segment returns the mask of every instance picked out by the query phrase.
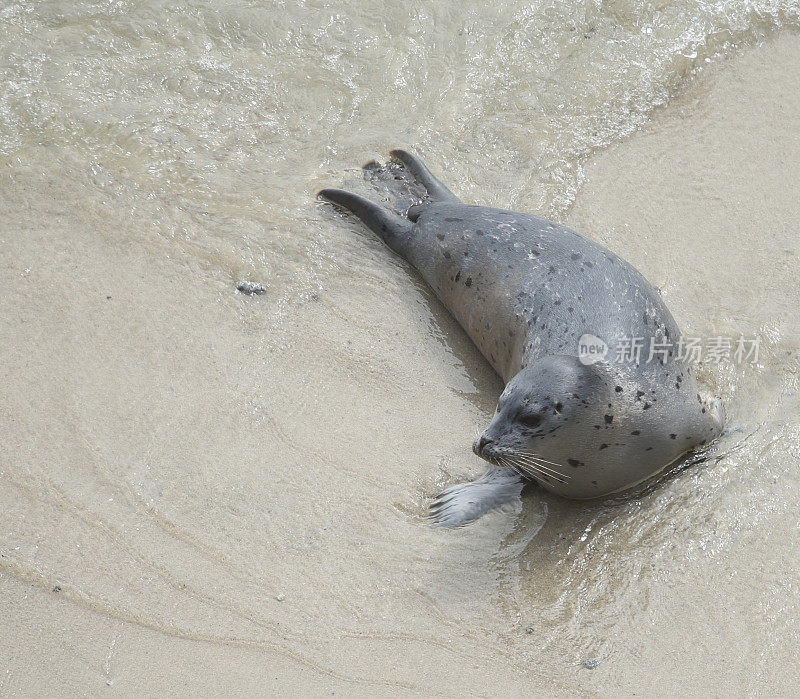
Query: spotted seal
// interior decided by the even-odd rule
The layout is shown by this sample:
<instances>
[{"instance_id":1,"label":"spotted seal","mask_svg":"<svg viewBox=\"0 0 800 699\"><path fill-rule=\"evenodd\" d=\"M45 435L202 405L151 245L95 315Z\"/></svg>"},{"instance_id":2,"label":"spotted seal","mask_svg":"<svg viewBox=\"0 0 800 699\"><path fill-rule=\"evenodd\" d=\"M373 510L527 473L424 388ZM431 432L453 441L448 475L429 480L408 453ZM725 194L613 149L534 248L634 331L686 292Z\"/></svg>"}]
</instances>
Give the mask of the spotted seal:
<instances>
[{"instance_id":1,"label":"spotted seal","mask_svg":"<svg viewBox=\"0 0 800 699\"><path fill-rule=\"evenodd\" d=\"M414 154L396 149L387 165L367 164L366 168L404 185L411 199L394 211L346 190L325 188L319 195L354 214L418 271L506 383L491 423L473 443L473 452L491 464L486 473L475 481L450 487L433 502L432 512L437 523L453 526L471 521L490 509L519 497L524 482L531 479L547 490L566 498L589 499L628 489L648 479L689 452L717 438L725 422L720 402L700 394L692 366L680 351L680 330L657 290L630 264L599 244L566 227L534 215L462 203Z\"/></svg>"}]
</instances>

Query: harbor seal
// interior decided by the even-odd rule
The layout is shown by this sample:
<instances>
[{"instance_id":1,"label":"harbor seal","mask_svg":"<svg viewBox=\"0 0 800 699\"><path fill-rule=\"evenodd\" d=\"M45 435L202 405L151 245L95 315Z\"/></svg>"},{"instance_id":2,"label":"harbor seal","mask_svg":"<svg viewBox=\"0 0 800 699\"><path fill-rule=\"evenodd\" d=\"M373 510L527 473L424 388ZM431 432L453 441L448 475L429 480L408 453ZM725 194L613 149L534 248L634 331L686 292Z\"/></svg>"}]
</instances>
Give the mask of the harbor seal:
<instances>
[{"instance_id":1,"label":"harbor seal","mask_svg":"<svg viewBox=\"0 0 800 699\"><path fill-rule=\"evenodd\" d=\"M406 195L396 197L396 212L342 189L323 189L319 195L354 214L419 272L506 384L490 424L474 442L473 452L491 464L486 473L475 481L450 487L434 500L431 511L437 523L452 527L474 520L488 510L519 497L525 480L532 480L550 492L572 499L590 499L626 490L656 475L684 455L718 437L725 421L720 401L700 395L692 365L682 353L678 326L656 290L635 268L608 249L568 228L535 215L463 203L412 153L396 149L385 166L370 162L364 169Z\"/></svg>"}]
</instances>

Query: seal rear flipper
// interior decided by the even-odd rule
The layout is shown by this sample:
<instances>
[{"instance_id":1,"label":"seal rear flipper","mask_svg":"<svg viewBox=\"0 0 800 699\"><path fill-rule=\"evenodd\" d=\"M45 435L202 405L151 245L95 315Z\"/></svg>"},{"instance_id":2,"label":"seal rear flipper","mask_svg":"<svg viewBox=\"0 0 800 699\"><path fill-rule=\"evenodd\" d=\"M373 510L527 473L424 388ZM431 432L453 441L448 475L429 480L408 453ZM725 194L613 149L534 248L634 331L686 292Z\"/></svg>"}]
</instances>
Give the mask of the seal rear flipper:
<instances>
[{"instance_id":1,"label":"seal rear flipper","mask_svg":"<svg viewBox=\"0 0 800 699\"><path fill-rule=\"evenodd\" d=\"M390 156L403 164L417 181L424 186L432 200L436 202L446 202L461 203L459 199L441 182L433 175L418 157L407 151L400 149L390 150Z\"/></svg>"},{"instance_id":2,"label":"seal rear flipper","mask_svg":"<svg viewBox=\"0 0 800 699\"><path fill-rule=\"evenodd\" d=\"M430 514L436 526L445 527L459 527L476 520L491 510L519 500L525 482L519 474L509 468L491 467L479 478L470 482L457 484L448 488L436 497L430 508Z\"/></svg>"},{"instance_id":3,"label":"seal rear flipper","mask_svg":"<svg viewBox=\"0 0 800 699\"><path fill-rule=\"evenodd\" d=\"M407 212L407 217L411 222L416 222L421 214L428 208L429 204L419 204L410 207Z\"/></svg>"},{"instance_id":4,"label":"seal rear flipper","mask_svg":"<svg viewBox=\"0 0 800 699\"><path fill-rule=\"evenodd\" d=\"M404 242L407 238L412 228L412 224L407 220L397 215L385 208L359 195L343 190L330 188L321 190L318 195L337 205L342 207L351 212L380 237L394 251L402 254Z\"/></svg>"}]
</instances>

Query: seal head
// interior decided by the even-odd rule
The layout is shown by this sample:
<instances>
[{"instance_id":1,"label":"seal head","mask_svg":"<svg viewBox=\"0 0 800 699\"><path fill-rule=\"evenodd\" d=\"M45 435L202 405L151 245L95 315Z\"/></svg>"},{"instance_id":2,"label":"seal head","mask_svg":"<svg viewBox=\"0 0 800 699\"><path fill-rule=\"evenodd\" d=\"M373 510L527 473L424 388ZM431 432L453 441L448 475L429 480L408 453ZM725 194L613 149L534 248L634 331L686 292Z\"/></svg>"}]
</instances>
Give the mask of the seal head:
<instances>
[{"instance_id":1,"label":"seal head","mask_svg":"<svg viewBox=\"0 0 800 699\"><path fill-rule=\"evenodd\" d=\"M614 416L623 413L627 398L615 389L617 378L610 376L609 367L602 364L586 365L573 356L552 354L524 368L510 380L500 397L492 422L473 444L474 453L494 465L509 467L526 477L539 481L549 489L569 497L593 497L613 489L617 484L591 484L591 473L603 468L614 450L597 449L598 432L605 433L612 428Z\"/></svg>"},{"instance_id":2,"label":"seal head","mask_svg":"<svg viewBox=\"0 0 800 699\"><path fill-rule=\"evenodd\" d=\"M600 369L595 365L584 365L574 357L565 355L553 355L544 358L523 369L510 380L499 398L495 414L490 424L472 445L475 454L494 464L503 461L514 467L516 457L535 456L547 450L546 442L550 436L563 429L562 440L570 430L570 425L576 426L589 421L595 422L605 400L600 394L603 382Z\"/></svg>"},{"instance_id":3,"label":"seal head","mask_svg":"<svg viewBox=\"0 0 800 699\"><path fill-rule=\"evenodd\" d=\"M690 450L713 440L722 429L724 418L720 402L664 389L659 370L644 371L636 367L628 369L604 362L586 365L574 356L551 355L524 368L510 380L499 400L495 415L487 428L474 442L473 451L491 464L510 468L557 494L575 499L589 499L628 489L658 473ZM641 464L659 464L660 468L642 469Z\"/></svg>"}]
</instances>

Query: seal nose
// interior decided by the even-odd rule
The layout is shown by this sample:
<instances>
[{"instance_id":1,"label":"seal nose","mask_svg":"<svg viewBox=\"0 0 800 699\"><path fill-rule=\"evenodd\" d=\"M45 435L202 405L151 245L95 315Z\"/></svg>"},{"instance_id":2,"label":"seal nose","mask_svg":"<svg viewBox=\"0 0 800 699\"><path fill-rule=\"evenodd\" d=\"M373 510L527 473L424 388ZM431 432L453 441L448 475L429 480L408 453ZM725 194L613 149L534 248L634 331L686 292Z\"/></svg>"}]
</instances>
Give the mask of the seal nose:
<instances>
[{"instance_id":1,"label":"seal nose","mask_svg":"<svg viewBox=\"0 0 800 699\"><path fill-rule=\"evenodd\" d=\"M478 453L482 453L484 449L487 445L492 443L492 440L485 437L486 436L481 436L478 443Z\"/></svg>"}]
</instances>

